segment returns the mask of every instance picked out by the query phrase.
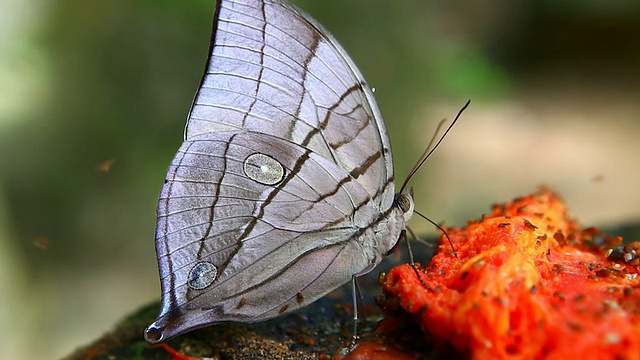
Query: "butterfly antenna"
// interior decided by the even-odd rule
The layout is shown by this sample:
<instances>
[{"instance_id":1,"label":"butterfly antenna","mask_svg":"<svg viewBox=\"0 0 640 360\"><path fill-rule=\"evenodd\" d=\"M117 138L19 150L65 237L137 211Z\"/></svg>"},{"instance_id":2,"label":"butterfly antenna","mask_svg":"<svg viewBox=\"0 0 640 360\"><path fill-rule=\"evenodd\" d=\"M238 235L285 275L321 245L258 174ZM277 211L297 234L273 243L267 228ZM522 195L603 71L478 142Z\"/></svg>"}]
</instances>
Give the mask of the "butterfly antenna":
<instances>
[{"instance_id":1,"label":"butterfly antenna","mask_svg":"<svg viewBox=\"0 0 640 360\"><path fill-rule=\"evenodd\" d=\"M442 135L433 147L431 147L440 129L444 122L444 119L440 122L429 143L425 151L419 159L417 163L409 174L406 178L399 192L402 193L404 189L407 185L410 180L413 176L423 164L439 146L446 136L456 123L461 115L466 109L469 105L471 100L468 100L458 113L455 118Z\"/></svg>"},{"instance_id":2,"label":"butterfly antenna","mask_svg":"<svg viewBox=\"0 0 640 360\"><path fill-rule=\"evenodd\" d=\"M447 239L452 249L453 253L456 258L458 258L457 253L453 244L450 238L450 237L444 228L427 217L416 210L413 212L429 222L440 230L444 235Z\"/></svg>"},{"instance_id":3,"label":"butterfly antenna","mask_svg":"<svg viewBox=\"0 0 640 360\"><path fill-rule=\"evenodd\" d=\"M419 168L423 159L426 157L436 139L437 136L440 131L446 120L445 118L438 123L437 127L424 151L412 169L407 177L404 182L401 191L406 186L409 180L408 179L412 178Z\"/></svg>"}]
</instances>

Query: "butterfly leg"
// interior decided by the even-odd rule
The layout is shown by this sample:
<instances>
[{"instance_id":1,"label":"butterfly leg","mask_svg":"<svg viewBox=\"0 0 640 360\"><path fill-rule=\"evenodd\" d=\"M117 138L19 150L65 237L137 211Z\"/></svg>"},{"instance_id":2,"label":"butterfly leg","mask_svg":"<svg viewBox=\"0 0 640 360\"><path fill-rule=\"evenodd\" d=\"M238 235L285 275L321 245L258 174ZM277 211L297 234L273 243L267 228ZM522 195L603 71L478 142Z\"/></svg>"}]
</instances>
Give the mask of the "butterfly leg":
<instances>
[{"instance_id":1,"label":"butterfly leg","mask_svg":"<svg viewBox=\"0 0 640 360\"><path fill-rule=\"evenodd\" d=\"M358 326L360 319L359 313L360 309L364 309L362 294L358 286L357 282L356 275L352 275L352 290L353 312L353 332L350 346L350 350L354 349L359 338L358 331Z\"/></svg>"},{"instance_id":2,"label":"butterfly leg","mask_svg":"<svg viewBox=\"0 0 640 360\"><path fill-rule=\"evenodd\" d=\"M416 266L414 260L412 249L410 243L410 241L406 241L409 255L409 264L413 269L417 277L423 286L428 290L433 292L433 288L432 290L424 281L420 275ZM415 240L419 239L413 231L412 229L407 226L407 228L411 235ZM424 242L429 245L431 244Z\"/></svg>"}]
</instances>

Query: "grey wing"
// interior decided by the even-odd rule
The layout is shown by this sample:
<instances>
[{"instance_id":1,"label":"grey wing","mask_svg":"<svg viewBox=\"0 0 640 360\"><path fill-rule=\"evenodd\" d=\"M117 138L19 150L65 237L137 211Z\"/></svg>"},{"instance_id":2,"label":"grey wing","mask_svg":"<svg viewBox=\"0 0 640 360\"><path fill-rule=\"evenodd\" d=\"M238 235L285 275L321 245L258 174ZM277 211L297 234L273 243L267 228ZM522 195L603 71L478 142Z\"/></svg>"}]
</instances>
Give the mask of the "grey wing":
<instances>
[{"instance_id":1,"label":"grey wing","mask_svg":"<svg viewBox=\"0 0 640 360\"><path fill-rule=\"evenodd\" d=\"M395 242L403 224L395 206L384 217L372 210L371 197L359 183L335 164L298 144L269 135L244 131L230 131L204 135L184 143L171 164L159 201L156 242L162 287L162 310L156 321L146 331L148 341L159 342L190 329L228 320L251 322L267 319L310 303L349 280L351 276L367 272L380 261L384 254ZM252 166L265 171L253 172Z\"/></svg>"},{"instance_id":2,"label":"grey wing","mask_svg":"<svg viewBox=\"0 0 640 360\"><path fill-rule=\"evenodd\" d=\"M383 120L369 87L358 70L344 50L325 28L301 10L285 2L275 1L242 0L238 1L220 1L214 20L214 30L205 74L193 104L185 131L185 139L190 140L213 132L244 129L272 135L295 142L337 164L359 182L373 198L376 206L384 211L390 207L394 198L393 167L389 141Z\"/></svg>"}]
</instances>

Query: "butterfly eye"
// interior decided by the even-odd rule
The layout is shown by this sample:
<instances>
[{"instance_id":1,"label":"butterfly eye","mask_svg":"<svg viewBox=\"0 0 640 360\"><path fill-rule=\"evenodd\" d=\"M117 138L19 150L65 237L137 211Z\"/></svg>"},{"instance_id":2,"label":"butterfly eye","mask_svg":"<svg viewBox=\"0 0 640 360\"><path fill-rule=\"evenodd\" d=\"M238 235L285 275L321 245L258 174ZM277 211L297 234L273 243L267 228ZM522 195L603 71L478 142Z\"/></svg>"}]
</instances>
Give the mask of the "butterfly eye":
<instances>
[{"instance_id":1,"label":"butterfly eye","mask_svg":"<svg viewBox=\"0 0 640 360\"><path fill-rule=\"evenodd\" d=\"M404 212L402 213L406 213L410 211L412 207L412 202L407 195L402 194L398 194L396 197L395 201L397 206Z\"/></svg>"},{"instance_id":2,"label":"butterfly eye","mask_svg":"<svg viewBox=\"0 0 640 360\"><path fill-rule=\"evenodd\" d=\"M259 183L266 185L274 185L280 182L284 177L284 168L280 162L267 155L259 153L254 153L246 158L244 162L244 172L249 178Z\"/></svg>"},{"instance_id":3,"label":"butterfly eye","mask_svg":"<svg viewBox=\"0 0 640 360\"><path fill-rule=\"evenodd\" d=\"M195 290L201 290L209 286L216 279L218 271L216 266L209 262L198 262L192 269L189 274L187 283L189 287Z\"/></svg>"}]
</instances>

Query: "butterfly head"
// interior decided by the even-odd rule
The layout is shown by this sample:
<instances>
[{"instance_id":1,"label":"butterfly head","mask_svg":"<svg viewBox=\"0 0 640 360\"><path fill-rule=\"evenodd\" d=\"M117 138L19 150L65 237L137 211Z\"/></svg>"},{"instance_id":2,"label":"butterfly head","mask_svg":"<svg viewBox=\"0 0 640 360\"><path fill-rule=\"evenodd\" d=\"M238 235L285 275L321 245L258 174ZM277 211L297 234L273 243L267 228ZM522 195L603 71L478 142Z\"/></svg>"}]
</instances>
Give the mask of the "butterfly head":
<instances>
[{"instance_id":1,"label":"butterfly head","mask_svg":"<svg viewBox=\"0 0 640 360\"><path fill-rule=\"evenodd\" d=\"M413 197L413 189L409 188L403 192L396 194L394 201L395 206L402 211L403 215L404 223L407 224L413 214L415 207Z\"/></svg>"},{"instance_id":2,"label":"butterfly head","mask_svg":"<svg viewBox=\"0 0 640 360\"><path fill-rule=\"evenodd\" d=\"M395 226L395 231L391 231L391 234L395 234L398 236L392 236L388 239L394 241L387 244L386 250L388 249L384 254L384 256L388 256L397 250L405 237L405 229L414 211L415 205L414 207L413 193L412 188L401 193L397 193L395 196L392 210L394 221L389 223Z\"/></svg>"}]
</instances>

